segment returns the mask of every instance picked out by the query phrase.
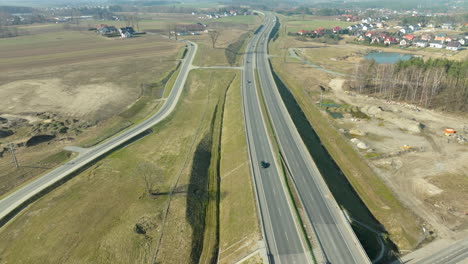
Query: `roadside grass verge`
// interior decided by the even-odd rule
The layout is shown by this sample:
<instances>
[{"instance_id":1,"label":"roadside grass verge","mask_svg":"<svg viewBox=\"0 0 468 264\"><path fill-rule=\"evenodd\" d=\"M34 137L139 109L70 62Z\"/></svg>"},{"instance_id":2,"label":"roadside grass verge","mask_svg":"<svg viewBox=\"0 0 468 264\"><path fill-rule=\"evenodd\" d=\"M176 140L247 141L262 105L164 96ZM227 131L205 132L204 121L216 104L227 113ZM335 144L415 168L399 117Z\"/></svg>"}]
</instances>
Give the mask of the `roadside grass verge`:
<instances>
[{"instance_id":1,"label":"roadside grass verge","mask_svg":"<svg viewBox=\"0 0 468 264\"><path fill-rule=\"evenodd\" d=\"M31 175L44 173L45 171L50 170L64 163L69 160L74 156L71 152L62 150L55 152L50 152L53 154L48 155L44 158L35 163L24 166L20 162L20 168L17 169L17 173L23 178L27 178L27 176ZM27 180L12 188L8 191L0 195L0 199L4 198L16 190L29 183L31 180Z\"/></svg>"},{"instance_id":2,"label":"roadside grass verge","mask_svg":"<svg viewBox=\"0 0 468 264\"><path fill-rule=\"evenodd\" d=\"M199 66L230 66L225 55L225 49L220 47L218 47L212 48L211 44L207 42L203 42L205 43L199 43L198 46L198 51L196 56L195 57L194 61L194 65Z\"/></svg>"},{"instance_id":3,"label":"roadside grass verge","mask_svg":"<svg viewBox=\"0 0 468 264\"><path fill-rule=\"evenodd\" d=\"M250 31L246 33L242 34L236 42L229 44L227 48L225 50L225 55L227 59L228 62L231 66L239 63L240 55L243 54L238 52L245 49L241 49L243 48L246 41L250 36Z\"/></svg>"},{"instance_id":4,"label":"roadside grass verge","mask_svg":"<svg viewBox=\"0 0 468 264\"><path fill-rule=\"evenodd\" d=\"M217 263L219 251L219 247L220 213L219 209L220 203L220 166L221 144L224 110L227 93L236 75L230 81L229 85L224 88L219 95L217 105L213 114L210 132L211 140L207 140L207 142L211 142L210 158L207 179L207 200L203 239L203 250L201 253L199 263Z\"/></svg>"},{"instance_id":5,"label":"roadside grass verge","mask_svg":"<svg viewBox=\"0 0 468 264\"><path fill-rule=\"evenodd\" d=\"M228 23L218 22L214 23L214 30L216 30L220 33L214 48L213 48L211 40L207 33L200 36L189 37L189 39L198 43L199 47L198 52L194 60L194 65L199 66L232 66L240 64L240 58L243 52L239 52L245 44L247 39L251 33L258 25L260 21L256 15L254 19L252 19L252 24Z\"/></svg>"},{"instance_id":6,"label":"roadside grass verge","mask_svg":"<svg viewBox=\"0 0 468 264\"><path fill-rule=\"evenodd\" d=\"M220 171L220 220L219 263L232 263L253 251L258 247L257 242L260 238L260 232L258 224L258 219L255 202L254 192L251 180L247 149L247 145L242 114L242 103L240 82L241 78L236 78L229 89L226 100L223 122L221 142Z\"/></svg>"}]
</instances>

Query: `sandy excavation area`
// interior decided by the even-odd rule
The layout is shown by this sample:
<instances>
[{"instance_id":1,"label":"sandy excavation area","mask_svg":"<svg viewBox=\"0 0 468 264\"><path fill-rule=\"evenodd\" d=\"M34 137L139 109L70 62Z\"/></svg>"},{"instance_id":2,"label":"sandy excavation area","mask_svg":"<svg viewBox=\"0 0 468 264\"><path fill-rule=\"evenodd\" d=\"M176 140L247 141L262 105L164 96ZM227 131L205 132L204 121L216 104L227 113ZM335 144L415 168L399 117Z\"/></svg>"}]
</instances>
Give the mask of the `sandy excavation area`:
<instances>
[{"instance_id":1,"label":"sandy excavation area","mask_svg":"<svg viewBox=\"0 0 468 264\"><path fill-rule=\"evenodd\" d=\"M126 90L113 83L98 83L83 85L78 87L74 87L65 83L60 78L53 78L49 79L38 79L14 81L0 86L0 97L3 98L3 102L0 106L0 112L4 113L17 114L52 111L58 114L76 117L80 117L100 115L104 117L112 114L110 110L122 108L137 98L139 91L136 89L130 89Z\"/></svg>"},{"instance_id":2,"label":"sandy excavation area","mask_svg":"<svg viewBox=\"0 0 468 264\"><path fill-rule=\"evenodd\" d=\"M345 113L343 118L337 119L342 131L349 139L362 144L355 147L369 162L378 173L393 190L404 204L410 208L427 222L427 236L443 238L455 238L468 234L468 142L459 139L468 139L468 118L415 107L410 105L386 101L361 95L357 95L343 90L344 79L332 79L329 84L332 90L331 98L339 103L357 106L360 111L367 115L370 119L353 117L349 114ZM445 128L453 128L458 136L446 136L444 132Z\"/></svg>"}]
</instances>

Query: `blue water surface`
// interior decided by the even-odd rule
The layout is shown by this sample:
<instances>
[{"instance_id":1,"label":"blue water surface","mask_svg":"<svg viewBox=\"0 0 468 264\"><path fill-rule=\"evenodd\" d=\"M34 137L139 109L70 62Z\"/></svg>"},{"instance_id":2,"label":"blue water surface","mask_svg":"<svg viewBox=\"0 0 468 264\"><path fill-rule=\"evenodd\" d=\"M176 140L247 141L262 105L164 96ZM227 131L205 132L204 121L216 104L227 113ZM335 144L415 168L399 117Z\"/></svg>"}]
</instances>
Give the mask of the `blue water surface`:
<instances>
[{"instance_id":1,"label":"blue water surface","mask_svg":"<svg viewBox=\"0 0 468 264\"><path fill-rule=\"evenodd\" d=\"M363 57L369 60L373 59L379 64L391 64L395 63L400 60L408 60L414 55L408 54L397 53L389 52L372 52Z\"/></svg>"}]
</instances>

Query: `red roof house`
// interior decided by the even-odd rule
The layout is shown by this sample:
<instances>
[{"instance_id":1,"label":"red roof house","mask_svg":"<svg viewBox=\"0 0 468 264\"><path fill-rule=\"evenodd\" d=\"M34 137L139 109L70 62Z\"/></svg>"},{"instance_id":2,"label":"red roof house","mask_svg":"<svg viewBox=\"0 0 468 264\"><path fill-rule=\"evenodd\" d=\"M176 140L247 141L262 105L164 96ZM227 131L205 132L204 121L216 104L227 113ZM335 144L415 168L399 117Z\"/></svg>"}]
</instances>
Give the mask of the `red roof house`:
<instances>
[{"instance_id":1,"label":"red roof house","mask_svg":"<svg viewBox=\"0 0 468 264\"><path fill-rule=\"evenodd\" d=\"M375 33L376 32L368 31L370 32L366 32L365 35L367 37L371 38Z\"/></svg>"},{"instance_id":2,"label":"red roof house","mask_svg":"<svg viewBox=\"0 0 468 264\"><path fill-rule=\"evenodd\" d=\"M405 35L403 38L407 40L412 41L413 40L415 36L413 35L407 34L409 35Z\"/></svg>"},{"instance_id":3,"label":"red roof house","mask_svg":"<svg viewBox=\"0 0 468 264\"><path fill-rule=\"evenodd\" d=\"M399 43L396 39L391 37L387 37L386 39L385 37L384 44L385 44L392 45L390 44L395 44Z\"/></svg>"}]
</instances>

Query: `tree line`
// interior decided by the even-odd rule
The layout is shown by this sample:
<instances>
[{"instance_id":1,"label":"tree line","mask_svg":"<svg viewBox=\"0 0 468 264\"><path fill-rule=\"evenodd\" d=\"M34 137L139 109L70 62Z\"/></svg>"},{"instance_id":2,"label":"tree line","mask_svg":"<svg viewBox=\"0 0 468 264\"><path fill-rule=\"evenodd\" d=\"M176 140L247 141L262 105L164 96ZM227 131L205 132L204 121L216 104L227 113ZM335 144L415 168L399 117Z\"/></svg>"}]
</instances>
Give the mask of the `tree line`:
<instances>
[{"instance_id":1,"label":"tree line","mask_svg":"<svg viewBox=\"0 0 468 264\"><path fill-rule=\"evenodd\" d=\"M278 13L286 15L308 15L327 16L332 16L344 14L345 12L344 10L335 8L310 8L306 6L299 6L298 8L292 9L288 8L284 9L280 9L276 10Z\"/></svg>"},{"instance_id":2,"label":"tree line","mask_svg":"<svg viewBox=\"0 0 468 264\"><path fill-rule=\"evenodd\" d=\"M406 61L400 61L395 64L378 64L373 60L364 60L356 66L354 74L355 78L349 82L351 90L364 94L368 94L389 100L396 101L402 101L423 107L440 109L446 111L457 111L468 112L468 60L458 61L443 59L432 59L424 60L421 58L414 57Z\"/></svg>"},{"instance_id":3,"label":"tree line","mask_svg":"<svg viewBox=\"0 0 468 264\"><path fill-rule=\"evenodd\" d=\"M445 16L434 16L430 17L426 16L406 16L401 18L400 25L404 25L421 23L424 24L433 23L437 25L439 25L445 23L453 23L458 24L456 23L462 24L467 22L468 20L468 13L463 13L465 14L457 14Z\"/></svg>"}]
</instances>

